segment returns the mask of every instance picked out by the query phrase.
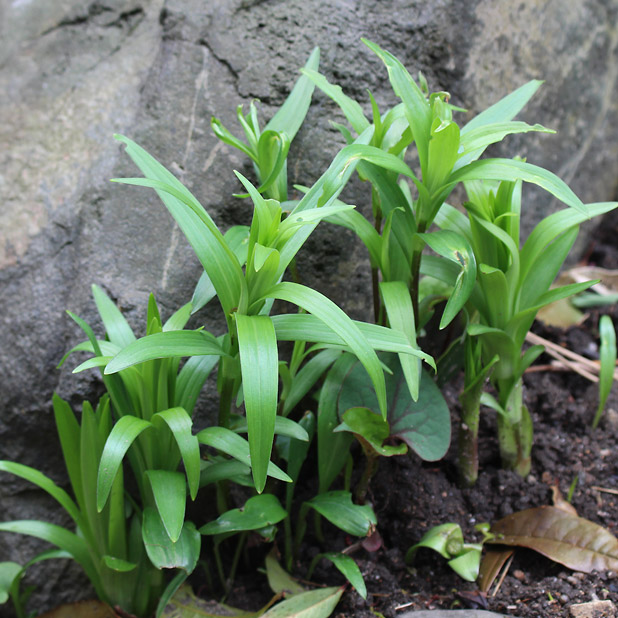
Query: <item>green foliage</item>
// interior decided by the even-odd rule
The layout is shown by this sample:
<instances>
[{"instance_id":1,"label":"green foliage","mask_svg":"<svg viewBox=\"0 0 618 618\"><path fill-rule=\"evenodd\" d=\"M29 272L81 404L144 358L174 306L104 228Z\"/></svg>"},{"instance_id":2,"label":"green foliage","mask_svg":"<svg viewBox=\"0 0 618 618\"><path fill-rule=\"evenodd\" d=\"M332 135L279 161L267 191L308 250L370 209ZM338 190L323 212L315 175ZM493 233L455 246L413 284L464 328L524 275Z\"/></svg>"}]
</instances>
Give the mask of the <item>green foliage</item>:
<instances>
[{"instance_id":1,"label":"green foliage","mask_svg":"<svg viewBox=\"0 0 618 618\"><path fill-rule=\"evenodd\" d=\"M33 560L71 556L82 566L101 598L139 616L176 612L187 592L180 586L197 565L204 544L208 570L213 563L226 594L249 537L272 542L282 529L284 565L291 571L312 514L318 541L323 520L360 540L378 536L375 511L364 499L380 456L403 455L409 448L427 462L442 459L451 442L450 414L440 390L421 362L440 367L417 344L438 300L448 290L439 328L464 324L451 355L463 344L464 382L459 464L462 483L472 485L478 472L477 433L481 403L496 409L503 464L525 474L529 465L533 426L522 399L522 374L542 350L538 345L521 354L525 337L540 307L585 289L589 283L550 288L584 221L613 209L616 203L585 204L553 173L519 159L480 158L488 147L512 134L553 131L514 120L540 86L539 80L527 83L462 126L446 92L430 92L423 77L418 85L398 59L372 42L363 41L383 62L398 103L382 113L370 92L371 117L366 117L361 106L318 72L319 49L313 51L285 103L262 130L255 103L236 111L245 140L235 137L216 117L210 122L216 137L251 158L257 184L235 172L252 206L251 222L222 231L189 190L150 154L126 137L116 136L144 177L115 180L155 191L188 240L204 270L190 301L163 323L154 295L149 299L144 335L138 338L111 299L96 285L91 289L106 335L98 340L92 327L71 313L88 338L70 351L91 354L74 372L98 369L107 392L95 411L85 402L80 424L66 402L54 396L56 423L74 498L37 471L12 462L0 462L0 469L28 480L48 492L73 519L76 533L42 521L2 522L0 530L38 536L59 548ZM354 231L367 249L371 263L375 325L356 321L321 293L296 281L295 258L322 220ZM336 125L346 143L320 178L295 201L288 201L287 159L291 143L305 119L315 85L338 104L350 127ZM272 608L249 615L328 617L344 588L304 591L270 553L265 568L274 591L290 597ZM465 544L459 526L447 523L430 531L407 553L410 560L420 546L437 550L462 577L473 580L478 572L481 544ZM568 206L543 220L520 247L523 182L535 184ZM614 326L604 318L601 322L601 385L597 424L612 384L616 350ZM216 366L219 403L217 421L194 434L193 414L200 392ZM372 222L338 197L354 172L371 186ZM0 563L0 603L11 597L21 618L26 594L18 589L24 568L13 563ZM364 599L367 593L359 567L346 553L321 552L309 567L309 577L318 559L330 560ZM217 337L206 326L188 329L189 319L216 298L225 324ZM194 501L199 491L209 492L218 512L204 515L199 528L186 518L187 495ZM368 463L352 494L350 487L353 440L360 442ZM303 492L304 503L294 503L298 484L312 471L317 478L317 494ZM459 183L467 190L466 214L445 203ZM242 487L243 506L232 508L232 483ZM275 300L294 306L296 312L273 314ZM310 393L317 397L316 411L300 408ZM130 471L136 490L125 493L124 475ZM317 453L317 471L306 470L313 448ZM345 467L344 490L332 488ZM165 587L162 569L177 569ZM405 161L412 149L418 164L414 170ZM421 274L432 294L421 298ZM497 399L484 391L488 379L496 389Z\"/></svg>"}]
</instances>

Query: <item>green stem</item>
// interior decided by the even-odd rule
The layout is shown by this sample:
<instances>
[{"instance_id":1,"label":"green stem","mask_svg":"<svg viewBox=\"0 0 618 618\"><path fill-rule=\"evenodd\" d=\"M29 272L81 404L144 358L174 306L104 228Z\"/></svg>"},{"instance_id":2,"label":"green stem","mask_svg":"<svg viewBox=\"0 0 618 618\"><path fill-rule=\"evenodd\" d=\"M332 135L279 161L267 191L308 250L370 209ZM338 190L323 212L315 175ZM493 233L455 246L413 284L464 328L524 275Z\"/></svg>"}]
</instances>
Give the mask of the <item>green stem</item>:
<instances>
[{"instance_id":1,"label":"green stem","mask_svg":"<svg viewBox=\"0 0 618 618\"><path fill-rule=\"evenodd\" d=\"M460 398L462 408L460 425L458 437L458 464L459 486L464 487L470 487L474 485L478 477L478 436L480 413L480 399L483 383L477 388L463 392Z\"/></svg>"},{"instance_id":2,"label":"green stem","mask_svg":"<svg viewBox=\"0 0 618 618\"><path fill-rule=\"evenodd\" d=\"M502 463L503 468L514 470L523 477L529 473L531 465L532 430L532 422L528 410L523 404L523 382L521 377L513 383L512 379L498 382L498 389L500 396L500 402L505 411L506 415L498 414L498 437Z\"/></svg>"}]
</instances>

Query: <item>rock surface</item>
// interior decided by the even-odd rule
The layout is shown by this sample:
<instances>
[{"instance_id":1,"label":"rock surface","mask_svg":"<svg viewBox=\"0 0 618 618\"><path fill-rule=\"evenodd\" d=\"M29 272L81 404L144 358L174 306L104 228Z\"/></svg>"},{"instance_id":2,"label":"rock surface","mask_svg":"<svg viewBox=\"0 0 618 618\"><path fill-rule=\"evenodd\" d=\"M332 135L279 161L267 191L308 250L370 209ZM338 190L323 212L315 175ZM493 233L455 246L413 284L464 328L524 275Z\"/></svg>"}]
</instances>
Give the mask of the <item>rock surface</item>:
<instances>
[{"instance_id":1,"label":"rock surface","mask_svg":"<svg viewBox=\"0 0 618 618\"><path fill-rule=\"evenodd\" d=\"M62 483L64 479L49 400L54 389L77 406L100 385L94 373L71 377L70 368L55 369L60 357L82 337L63 310L70 309L96 325L89 285L102 284L138 330L143 322L148 294L154 292L166 315L189 298L200 271L197 261L159 202L149 191L109 184L108 178L136 174L111 134L128 134L179 175L222 227L249 221L248 205L230 196L238 188L231 169L252 173L246 161L216 140L208 126L213 113L235 132L235 106L259 98L261 119L268 119L284 99L314 44L322 47L321 71L367 107L367 87L382 106L395 102L383 66L358 40L363 35L395 53L414 74L421 69L433 90L449 89L455 102L476 113L532 77L548 80L521 118L557 129L559 134L513 137L497 154L519 154L560 174L585 202L616 199L618 171L618 104L615 97L618 73L618 7L611 0L575 0L568 3L527 0L516 3L405 0L45 0L14 0L0 4L0 368L0 457L35 466ZM307 245L298 262L303 279L345 306L357 318L369 317L369 276L366 255L353 238L325 225ZM317 92L306 123L291 148L290 182L309 184L321 174L342 143L328 121L341 119L332 102ZM0 485L0 519L39 518L62 524L64 516L48 500L25 483L4 476ZM75 575L43 563L33 607L42 610L65 598L74 599L87 588L66 591L66 581ZM0 557L24 562L33 555L35 544L11 534L1 534ZM529 228L544 212L557 207L546 196L530 190L525 222ZM354 184L344 197L365 209L366 189ZM204 317L209 326L218 319L215 306Z\"/></svg>"}]
</instances>

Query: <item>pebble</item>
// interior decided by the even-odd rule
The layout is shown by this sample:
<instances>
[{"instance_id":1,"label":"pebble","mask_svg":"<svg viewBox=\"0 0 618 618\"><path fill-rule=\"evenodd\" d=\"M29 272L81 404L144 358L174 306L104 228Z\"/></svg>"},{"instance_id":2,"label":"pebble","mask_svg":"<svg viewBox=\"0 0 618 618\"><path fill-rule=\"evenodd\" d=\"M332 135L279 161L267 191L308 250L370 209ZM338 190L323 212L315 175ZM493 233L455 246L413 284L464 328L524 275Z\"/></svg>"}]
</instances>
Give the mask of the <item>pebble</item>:
<instances>
[{"instance_id":1,"label":"pebble","mask_svg":"<svg viewBox=\"0 0 618 618\"><path fill-rule=\"evenodd\" d=\"M598 600L590 602L577 604L572 605L569 609L571 618L616 618L616 606L611 601L607 600L604 601Z\"/></svg>"},{"instance_id":2,"label":"pebble","mask_svg":"<svg viewBox=\"0 0 618 618\"><path fill-rule=\"evenodd\" d=\"M518 580L520 581L524 581L526 576L525 577L525 573L521 570L518 569L513 572L513 576Z\"/></svg>"}]
</instances>

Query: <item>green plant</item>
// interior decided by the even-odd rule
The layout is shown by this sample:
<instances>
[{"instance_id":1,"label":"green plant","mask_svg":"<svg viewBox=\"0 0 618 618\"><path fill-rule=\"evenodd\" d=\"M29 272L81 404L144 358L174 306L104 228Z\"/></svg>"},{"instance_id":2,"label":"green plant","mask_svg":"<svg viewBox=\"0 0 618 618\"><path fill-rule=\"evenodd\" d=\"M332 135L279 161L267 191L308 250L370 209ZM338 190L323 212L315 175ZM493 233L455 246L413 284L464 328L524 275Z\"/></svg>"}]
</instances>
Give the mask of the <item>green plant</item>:
<instances>
[{"instance_id":1,"label":"green plant","mask_svg":"<svg viewBox=\"0 0 618 618\"><path fill-rule=\"evenodd\" d=\"M599 328L601 341L600 346L600 366L599 389L599 402L592 426L595 430L600 421L606 402L611 390L614 378L617 354L616 345L616 332L611 317L607 315L600 317Z\"/></svg>"},{"instance_id":2,"label":"green plant","mask_svg":"<svg viewBox=\"0 0 618 618\"><path fill-rule=\"evenodd\" d=\"M475 525L475 529L483 534L483 540L478 543L465 543L462 530L458 524L452 523L446 523L434 527L424 534L418 543L410 547L405 557L405 562L411 565L419 548L428 548L434 550L448 560L448 564L459 576L468 581L477 581L484 543L493 539L494 535L489 532L490 525L485 523Z\"/></svg>"},{"instance_id":3,"label":"green plant","mask_svg":"<svg viewBox=\"0 0 618 618\"><path fill-rule=\"evenodd\" d=\"M88 402L84 402L80 424L68 404L54 394L54 412L64 458L75 500L46 476L31 467L7 461L0 462L0 470L20 477L38 486L55 499L71 518L76 528L75 532L47 522L25 520L0 523L0 531L19 533L38 537L58 547L61 551L44 552L28 564L45 559L70 557L79 563L90 580L99 598L113 605L140 616L149 615L155 608L166 585L160 567L152 563L167 561L183 569L185 573L168 584L174 589L194 567L199 553L199 536L194 527L186 530L185 536L194 540L190 550L168 542L166 532L162 526L150 526L149 535L152 546L148 551L149 561L142 538L143 530L148 526L145 514L137 505L125 502L123 474L121 470L115 475L110 494L110 499L102 510L97 509L97 475L105 444L112 430L112 419L108 396L104 396L94 411ZM13 571L9 590L19 616L24 616L23 599L18 587L24 569Z\"/></svg>"},{"instance_id":4,"label":"green plant","mask_svg":"<svg viewBox=\"0 0 618 618\"><path fill-rule=\"evenodd\" d=\"M522 400L523 373L543 350L543 346L532 346L522 353L525 338L540 308L550 303L577 293L592 285L594 281L567 285L552 289L551 285L574 243L581 223L616 208L617 203L599 203L564 209L546 217L534 229L520 249L521 182L467 181L465 185L469 199L466 205L467 216L446 204L436 221L445 233L457 235L465 239L476 264L476 280L468 302L470 320L466 334L479 341L466 343L466 389L462 398L464 431L468 434L461 440L465 450L477 439L468 429L477 425L480 401L497 411L498 437L503 466L525 476L529 471L533 433L530 415ZM453 284L457 281L458 270L441 257L429 258L433 267L427 270ZM471 451L460 456L461 477L468 485L476 479L476 455ZM481 394L483 384L489 373L498 396L496 400L488 393Z\"/></svg>"}]
</instances>

